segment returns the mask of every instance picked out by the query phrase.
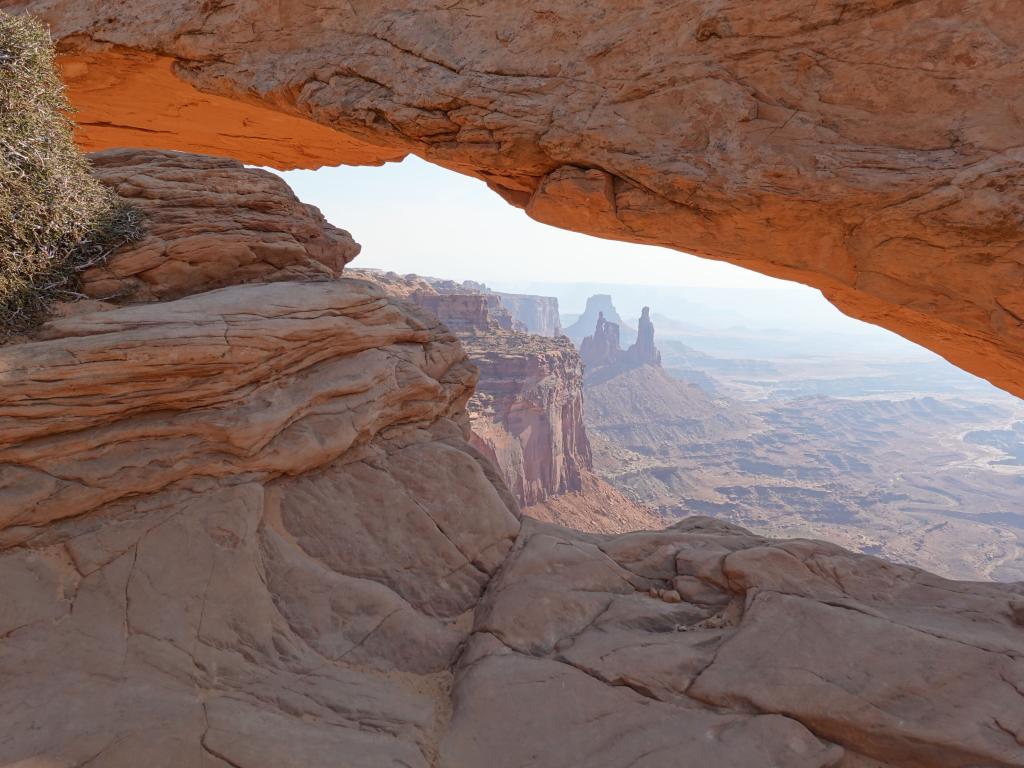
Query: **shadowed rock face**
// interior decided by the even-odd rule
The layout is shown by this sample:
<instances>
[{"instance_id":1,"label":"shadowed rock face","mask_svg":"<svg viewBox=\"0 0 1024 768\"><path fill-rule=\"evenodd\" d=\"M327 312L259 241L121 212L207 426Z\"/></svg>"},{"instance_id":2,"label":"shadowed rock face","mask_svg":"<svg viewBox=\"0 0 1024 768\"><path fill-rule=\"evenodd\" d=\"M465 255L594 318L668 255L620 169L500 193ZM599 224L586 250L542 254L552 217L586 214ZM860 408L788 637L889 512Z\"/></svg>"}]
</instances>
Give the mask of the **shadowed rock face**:
<instances>
[{"instance_id":1,"label":"shadowed rock face","mask_svg":"<svg viewBox=\"0 0 1024 768\"><path fill-rule=\"evenodd\" d=\"M64 67L83 127L82 146L143 145L199 150L282 167L384 162L410 152L481 179L540 221L590 234L681 249L817 287L844 312L899 332L1014 393L1024 394L1024 265L1024 156L1020 139L1024 103L1018 80L1024 17L1012 0L831 0L811 4L790 0L750 3L697 0L667 6L656 2L475 3L469 9L436 1L423 3L329 0L313 9L298 1L214 3L144 0L125 13L110 14L99 0L0 0L2 8L38 13L50 24L65 53Z\"/></svg>"},{"instance_id":2,"label":"shadowed rock face","mask_svg":"<svg viewBox=\"0 0 1024 768\"><path fill-rule=\"evenodd\" d=\"M665 532L593 536L523 519L495 468L467 443L466 405L477 376L458 340L431 315L361 280L324 279L308 210L299 223L267 218L246 238L230 228L239 253L293 237L287 267L304 278L251 284L244 269L229 286L218 272L201 281L205 260L187 258L192 228L155 234L185 296L161 301L82 302L28 339L0 347L0 718L0 765L196 768L362 767L473 768L589 766L651 768L679 759L721 767L1016 766L1023 764L1024 594L1019 586L956 583L813 541L769 541L723 523L695 517ZM107 157L105 175L123 161L144 187L162 178L161 205L182 207L161 152ZM212 205L211 222L237 222L249 215L243 198L232 208L225 184L179 212L183 221L200 222L202 205ZM243 187L260 178L236 166L226 177ZM174 156L176 168L193 161L201 175L217 161ZM113 264L133 263L132 247L114 254Z\"/></svg>"}]
</instances>

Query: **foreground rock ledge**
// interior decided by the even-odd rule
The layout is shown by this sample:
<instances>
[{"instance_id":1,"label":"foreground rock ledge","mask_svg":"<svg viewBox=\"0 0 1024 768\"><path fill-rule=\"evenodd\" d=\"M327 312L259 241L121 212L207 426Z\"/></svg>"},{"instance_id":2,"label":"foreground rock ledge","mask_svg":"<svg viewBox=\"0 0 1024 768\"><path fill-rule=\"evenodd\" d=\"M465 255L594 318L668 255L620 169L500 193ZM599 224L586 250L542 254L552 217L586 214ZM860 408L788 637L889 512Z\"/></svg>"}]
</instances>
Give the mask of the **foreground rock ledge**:
<instances>
[{"instance_id":1,"label":"foreground rock ledge","mask_svg":"<svg viewBox=\"0 0 1024 768\"><path fill-rule=\"evenodd\" d=\"M455 338L421 314L396 305L366 282L337 281L229 287L176 301L85 314L48 326L46 340L0 348L0 407L5 444L0 450L0 573L6 595L0 615L0 719L4 724L0 764L46 758L56 765L335 765L340 754L351 765L427 765L438 736L452 666L469 631L468 617L520 528L514 503L488 463L464 442L465 404L475 376Z\"/></svg>"},{"instance_id":2,"label":"foreground rock ledge","mask_svg":"<svg viewBox=\"0 0 1024 768\"><path fill-rule=\"evenodd\" d=\"M63 64L87 149L136 144L201 151L284 168L393 161L410 152L480 179L539 221L604 237L672 247L814 286L847 314L890 328L1017 395L1024 395L1024 149L1020 148L1024 97L1018 84L1024 14L1006 0L867 0L647 3L595 2L512 3L382 2L327 0L317 6L244 0L228 4L145 0L116 15L96 0L0 0L0 8L37 13L49 23L64 52Z\"/></svg>"}]
</instances>

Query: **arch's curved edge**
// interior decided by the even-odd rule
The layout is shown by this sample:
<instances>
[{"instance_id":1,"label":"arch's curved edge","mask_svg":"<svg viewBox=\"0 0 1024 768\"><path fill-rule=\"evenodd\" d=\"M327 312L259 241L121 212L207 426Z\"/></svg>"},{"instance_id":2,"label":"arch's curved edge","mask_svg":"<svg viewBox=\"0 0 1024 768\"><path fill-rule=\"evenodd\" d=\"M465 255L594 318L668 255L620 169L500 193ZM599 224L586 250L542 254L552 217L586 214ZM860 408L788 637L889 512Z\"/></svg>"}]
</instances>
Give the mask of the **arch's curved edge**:
<instances>
[{"instance_id":1,"label":"arch's curved edge","mask_svg":"<svg viewBox=\"0 0 1024 768\"><path fill-rule=\"evenodd\" d=\"M223 154L280 167L382 162L411 153L478 178L541 222L599 236L662 245L814 286L847 314L888 327L1017 395L1024 396L1024 96L1019 87L1024 18L1008 0L871 0L815 3L781 0L755 4L697 0L677 4L600 2L472 3L329 0L312 9L298 3L141 1L115 18L89 0L0 0L0 7L39 14L49 22L64 52L72 99L80 107L85 147L140 144ZM220 128L214 117L234 109L244 130ZM148 87L156 67L165 86ZM137 116L121 126L125 111Z\"/></svg>"}]
</instances>

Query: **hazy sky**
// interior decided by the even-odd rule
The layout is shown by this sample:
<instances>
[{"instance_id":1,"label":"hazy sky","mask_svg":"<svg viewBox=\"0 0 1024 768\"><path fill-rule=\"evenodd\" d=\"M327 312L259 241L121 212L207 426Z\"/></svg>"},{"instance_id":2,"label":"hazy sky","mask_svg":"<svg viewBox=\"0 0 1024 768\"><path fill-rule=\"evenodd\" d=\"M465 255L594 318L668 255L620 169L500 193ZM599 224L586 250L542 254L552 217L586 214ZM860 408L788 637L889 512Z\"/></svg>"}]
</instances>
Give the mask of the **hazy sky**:
<instances>
[{"instance_id":1,"label":"hazy sky","mask_svg":"<svg viewBox=\"0 0 1024 768\"><path fill-rule=\"evenodd\" d=\"M581 312L587 295L611 292L621 311L635 315L643 303L670 317L709 325L711 312L702 311L701 306L737 315L734 322L750 327L787 328L799 334L840 333L869 337L910 354L915 346L886 331L846 317L812 288L764 276L735 266L664 249L599 239L539 224L489 190L483 182L441 168L411 156L403 162L377 167L343 167L281 173L301 200L318 206L331 223L348 230L364 248L352 265L453 279L481 281L496 289L559 296L562 313ZM632 292L621 287L625 284L650 287Z\"/></svg>"},{"instance_id":2,"label":"hazy sky","mask_svg":"<svg viewBox=\"0 0 1024 768\"><path fill-rule=\"evenodd\" d=\"M344 167L282 173L301 200L318 206L332 224L349 230L364 249L352 266L380 268L460 280L469 279L490 283L522 281L612 283L759 288L788 288L810 291L804 287L762 276L741 268L664 249L603 240L550 227L536 222L489 190L483 182L438 167L411 156L403 162L376 168Z\"/></svg>"}]
</instances>

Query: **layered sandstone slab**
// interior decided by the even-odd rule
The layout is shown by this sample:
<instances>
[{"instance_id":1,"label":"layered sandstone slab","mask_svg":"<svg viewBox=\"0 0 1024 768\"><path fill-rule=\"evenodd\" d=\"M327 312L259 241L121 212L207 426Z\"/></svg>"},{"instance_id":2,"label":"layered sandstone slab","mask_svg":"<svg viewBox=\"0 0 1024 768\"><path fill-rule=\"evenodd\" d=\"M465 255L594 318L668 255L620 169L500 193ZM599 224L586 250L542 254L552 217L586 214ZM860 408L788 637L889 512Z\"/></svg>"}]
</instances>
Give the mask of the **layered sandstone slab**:
<instances>
[{"instance_id":1,"label":"layered sandstone slab","mask_svg":"<svg viewBox=\"0 0 1024 768\"><path fill-rule=\"evenodd\" d=\"M77 0L0 0L2 8L37 13L50 23L62 48L72 98L85 125L81 140L88 149L128 143L198 150L281 167L384 162L410 152L481 179L541 222L606 237L672 247L815 286L846 313L888 327L1013 392L1024 395L1024 266L1024 157L1020 139L1024 103L1018 80L1024 16L1006 0L890 0L742 3L696 0L674 5L556 2L541 9L530 3L483 4L472 12L448 4L330 0L312 9L300 3L245 0L229 4L144 0L127 13L109 14L103 3Z\"/></svg>"},{"instance_id":2,"label":"layered sandstone slab","mask_svg":"<svg viewBox=\"0 0 1024 768\"><path fill-rule=\"evenodd\" d=\"M226 285L260 281L330 279L339 276L344 268L361 250L349 233L330 224L315 207L300 202L280 177L258 169L248 169L235 160L200 155L150 150L116 149L90 155L95 175L144 216L144 239L114 253L106 262L85 272L83 292L90 297L119 303L172 299Z\"/></svg>"},{"instance_id":3,"label":"layered sandstone slab","mask_svg":"<svg viewBox=\"0 0 1024 768\"><path fill-rule=\"evenodd\" d=\"M1008 766L1023 763L1024 593L1020 587L951 582L819 542L767 540L714 520L692 518L667 531L598 537L516 518L514 503L489 463L464 442L465 404L475 375L456 339L430 317L359 280L233 286L173 301L81 313L49 324L37 340L0 347L4 498L0 567L8 597L0 611L0 716L6 725L0 762L67 765L270 768L284 764L472 768L533 765L658 766L680 754L713 766Z\"/></svg>"},{"instance_id":4,"label":"layered sandstone slab","mask_svg":"<svg viewBox=\"0 0 1024 768\"><path fill-rule=\"evenodd\" d=\"M0 567L7 595L0 613L0 719L4 724L0 764L218 766L336 765L340 754L349 765L430 765L447 711L449 671L468 633L467 616L509 549L519 526L515 504L489 464L464 441L465 405L476 377L456 339L429 317L403 306L361 281L231 286L175 301L79 314L46 326L41 340L0 348Z\"/></svg>"}]
</instances>

